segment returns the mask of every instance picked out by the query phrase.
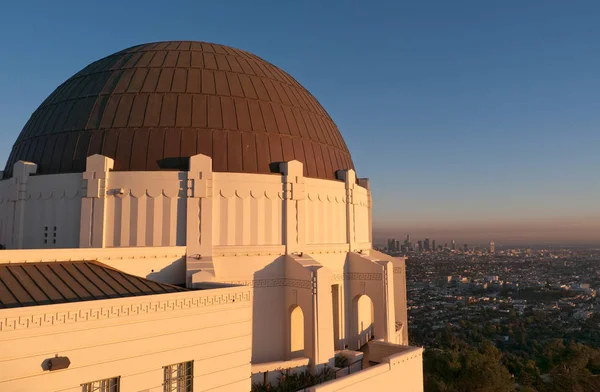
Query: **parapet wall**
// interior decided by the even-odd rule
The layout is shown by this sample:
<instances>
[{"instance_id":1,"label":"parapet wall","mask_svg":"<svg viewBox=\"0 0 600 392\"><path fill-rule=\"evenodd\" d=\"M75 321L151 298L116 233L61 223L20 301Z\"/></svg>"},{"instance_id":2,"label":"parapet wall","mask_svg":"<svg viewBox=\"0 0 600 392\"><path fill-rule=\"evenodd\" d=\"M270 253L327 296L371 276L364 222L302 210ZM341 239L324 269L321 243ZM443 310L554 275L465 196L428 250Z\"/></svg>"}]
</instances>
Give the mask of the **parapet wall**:
<instances>
[{"instance_id":1,"label":"parapet wall","mask_svg":"<svg viewBox=\"0 0 600 392\"><path fill-rule=\"evenodd\" d=\"M422 348L394 345L390 345L396 347L398 352L382 359L382 363L352 374L342 378L309 388L308 392L335 392L339 391L348 392L379 391L385 391L396 390L404 392L423 392L423 381Z\"/></svg>"},{"instance_id":2,"label":"parapet wall","mask_svg":"<svg viewBox=\"0 0 600 392\"><path fill-rule=\"evenodd\" d=\"M112 172L113 160L98 154L87 158L86 172L54 175L36 175L37 166L33 162L16 162L13 178L0 181L0 245L8 249L25 249L186 246L196 248L192 252L208 256L214 247L247 247L285 245L287 253L304 250L306 246L344 246L350 251L371 248L371 200L367 180L357 180L353 170L339 171L339 180L304 178L302 163L295 161L280 163L280 173L258 174L212 172L212 159L202 155L192 157L189 171Z\"/></svg>"}]
</instances>

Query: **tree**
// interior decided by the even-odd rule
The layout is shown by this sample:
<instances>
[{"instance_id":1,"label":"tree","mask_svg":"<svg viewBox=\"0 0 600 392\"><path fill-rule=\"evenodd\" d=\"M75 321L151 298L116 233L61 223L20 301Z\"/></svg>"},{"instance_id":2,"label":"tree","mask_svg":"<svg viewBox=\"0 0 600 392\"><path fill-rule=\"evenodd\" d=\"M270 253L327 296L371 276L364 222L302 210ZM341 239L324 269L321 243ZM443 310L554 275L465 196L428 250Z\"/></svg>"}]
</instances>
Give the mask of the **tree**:
<instances>
[{"instance_id":1,"label":"tree","mask_svg":"<svg viewBox=\"0 0 600 392\"><path fill-rule=\"evenodd\" d=\"M426 350L424 359L425 381L426 392L507 392L514 391L514 382L508 370L501 362L502 353L488 341L484 341L477 348L469 347L463 344L456 344L453 349L441 350Z\"/></svg>"}]
</instances>

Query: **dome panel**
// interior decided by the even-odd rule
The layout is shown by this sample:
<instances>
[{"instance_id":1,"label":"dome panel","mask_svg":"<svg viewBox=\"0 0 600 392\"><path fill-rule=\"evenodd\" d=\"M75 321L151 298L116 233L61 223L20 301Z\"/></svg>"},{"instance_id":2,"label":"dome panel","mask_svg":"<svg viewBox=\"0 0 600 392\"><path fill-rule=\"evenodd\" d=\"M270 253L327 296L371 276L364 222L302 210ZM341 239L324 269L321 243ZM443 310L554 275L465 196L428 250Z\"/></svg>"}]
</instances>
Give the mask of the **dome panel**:
<instances>
[{"instance_id":1,"label":"dome panel","mask_svg":"<svg viewBox=\"0 0 600 392\"><path fill-rule=\"evenodd\" d=\"M114 171L187 170L188 158L199 153L213 157L213 170L220 172L272 173L273 163L295 159L304 163L305 176L335 180L335 171L353 168L351 156L335 124L317 100L293 78L282 70L252 54L225 46L201 42L174 41L139 45L121 51L90 64L59 86L32 115L17 138L5 167L4 177L11 177L14 163L21 159L38 164L38 174L84 172L86 158L94 154L102 154L115 160Z\"/></svg>"}]
</instances>

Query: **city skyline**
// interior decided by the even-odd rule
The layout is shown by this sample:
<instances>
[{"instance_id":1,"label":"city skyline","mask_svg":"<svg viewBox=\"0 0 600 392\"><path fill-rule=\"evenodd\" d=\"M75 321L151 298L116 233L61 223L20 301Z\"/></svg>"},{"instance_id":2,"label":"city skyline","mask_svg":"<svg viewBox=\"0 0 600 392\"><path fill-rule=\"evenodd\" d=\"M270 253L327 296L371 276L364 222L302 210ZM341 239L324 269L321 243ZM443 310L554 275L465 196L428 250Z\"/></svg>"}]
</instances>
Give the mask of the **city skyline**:
<instances>
[{"instance_id":1,"label":"city skyline","mask_svg":"<svg viewBox=\"0 0 600 392\"><path fill-rule=\"evenodd\" d=\"M12 55L0 57L0 82L4 88L0 103L0 138L14 140L29 118L30 114L57 85L82 67L101 56L140 43L174 38L219 42L251 51L294 75L325 106L345 138L360 176L371 178L374 202L373 225L376 239L407 232L444 239L463 238L466 243L484 243L491 237L500 243L600 243L599 181L589 180L597 177L600 114L596 109L600 88L598 75L600 30L595 17L600 11L600 4L590 2L574 5L556 1L544 2L486 4L474 1L436 2L435 6L385 1L350 6L328 3L271 4L266 10L244 2L163 7L158 3L106 2L99 8L87 3L63 10L43 4L10 4L4 11L0 32L11 39L0 44L3 51ZM12 145L0 145L1 171ZM102 21L112 20L109 33Z\"/></svg>"},{"instance_id":2,"label":"city skyline","mask_svg":"<svg viewBox=\"0 0 600 392\"><path fill-rule=\"evenodd\" d=\"M430 223L415 222L411 225L401 222L397 225L383 226L374 226L373 235L374 243L384 244L388 238L403 238L408 232L412 238L423 240L428 237L437 240L439 245L456 239L458 247L465 243L483 246L493 240L497 246L524 246L531 245L576 246L581 245L600 246L600 239L597 234L600 230L600 217L588 216L586 217L569 217L553 220L549 218L517 224L507 221L499 223L474 222L463 222L458 227L453 222L435 227Z\"/></svg>"}]
</instances>

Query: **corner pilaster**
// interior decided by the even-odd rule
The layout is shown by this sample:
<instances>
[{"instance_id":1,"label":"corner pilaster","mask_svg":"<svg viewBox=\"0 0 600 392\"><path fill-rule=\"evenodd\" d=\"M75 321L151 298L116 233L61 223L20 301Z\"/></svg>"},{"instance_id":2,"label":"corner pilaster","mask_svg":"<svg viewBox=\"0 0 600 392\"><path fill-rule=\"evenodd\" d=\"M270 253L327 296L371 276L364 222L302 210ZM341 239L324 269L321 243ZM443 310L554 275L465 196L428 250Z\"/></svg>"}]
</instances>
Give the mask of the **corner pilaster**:
<instances>
[{"instance_id":1,"label":"corner pilaster","mask_svg":"<svg viewBox=\"0 0 600 392\"><path fill-rule=\"evenodd\" d=\"M284 242L286 246L286 254L290 254L302 251L305 244L305 195L306 191L305 180L303 176L303 164L296 160L280 163L280 170L283 175L282 179L283 183L283 214L284 236Z\"/></svg>"},{"instance_id":2,"label":"corner pilaster","mask_svg":"<svg viewBox=\"0 0 600 392\"><path fill-rule=\"evenodd\" d=\"M368 227L369 243L373 245L372 232L372 196L370 186L370 180L367 178L362 178L357 180L359 185L367 190L368 206Z\"/></svg>"},{"instance_id":3,"label":"corner pilaster","mask_svg":"<svg viewBox=\"0 0 600 392\"><path fill-rule=\"evenodd\" d=\"M215 271L212 257L213 253L212 229L213 225L213 182L212 159L205 155L199 154L189 158L189 167L187 183L187 196L186 239L187 254L186 259L186 280L189 287L198 282L214 281Z\"/></svg>"},{"instance_id":4,"label":"corner pilaster","mask_svg":"<svg viewBox=\"0 0 600 392\"><path fill-rule=\"evenodd\" d=\"M385 327L385 333L384 338L386 342L392 343L396 343L395 313L394 296L394 280L393 263L386 260L380 260L375 262L382 266L382 291L385 311L383 320Z\"/></svg>"},{"instance_id":5,"label":"corner pilaster","mask_svg":"<svg viewBox=\"0 0 600 392\"><path fill-rule=\"evenodd\" d=\"M354 199L354 190L356 186L356 175L354 169L349 169L347 170L341 170L336 173L338 178L339 179L345 181L346 199L346 224L347 242L349 246L349 251L352 252L356 250L355 246L356 242L355 212Z\"/></svg>"},{"instance_id":6,"label":"corner pilaster","mask_svg":"<svg viewBox=\"0 0 600 392\"><path fill-rule=\"evenodd\" d=\"M15 210L12 243L12 247L16 249L22 249L24 241L24 225L26 202L28 180L30 175L36 173L37 169L37 164L23 161L19 161L14 164L13 169L11 200L15 203Z\"/></svg>"},{"instance_id":7,"label":"corner pilaster","mask_svg":"<svg viewBox=\"0 0 600 392\"><path fill-rule=\"evenodd\" d=\"M80 247L85 248L105 248L106 195L108 187L109 175L110 170L114 168L114 160L110 158L97 154L86 158L86 170L83 174L83 193L81 209L80 240Z\"/></svg>"}]
</instances>

